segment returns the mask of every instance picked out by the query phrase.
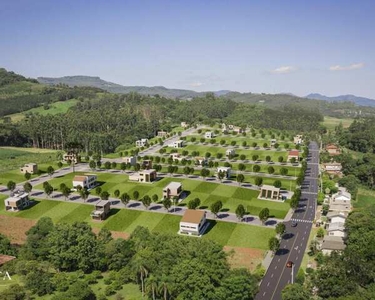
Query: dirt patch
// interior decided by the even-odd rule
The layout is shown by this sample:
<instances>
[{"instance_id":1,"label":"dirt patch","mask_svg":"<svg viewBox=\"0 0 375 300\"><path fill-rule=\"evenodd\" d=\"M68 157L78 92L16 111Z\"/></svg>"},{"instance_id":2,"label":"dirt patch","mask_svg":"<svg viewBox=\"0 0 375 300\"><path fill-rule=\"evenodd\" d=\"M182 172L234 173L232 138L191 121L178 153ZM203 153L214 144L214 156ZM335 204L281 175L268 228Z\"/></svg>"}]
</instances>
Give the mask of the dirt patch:
<instances>
[{"instance_id":1,"label":"dirt patch","mask_svg":"<svg viewBox=\"0 0 375 300\"><path fill-rule=\"evenodd\" d=\"M262 262L264 255L264 251L259 249L238 247L224 246L224 251L229 254L228 259L231 268L246 268L252 271Z\"/></svg>"},{"instance_id":2,"label":"dirt patch","mask_svg":"<svg viewBox=\"0 0 375 300\"><path fill-rule=\"evenodd\" d=\"M0 233L6 235L10 240L12 244L21 244L25 243L26 239L26 234L25 234L30 228L36 224L36 221L22 218L7 216L0 215Z\"/></svg>"},{"instance_id":3,"label":"dirt patch","mask_svg":"<svg viewBox=\"0 0 375 300\"><path fill-rule=\"evenodd\" d=\"M128 239L130 236L130 234L124 232L112 231L111 232L113 239L119 239L117 238ZM93 232L96 234L98 234L100 230L99 228L92 228Z\"/></svg>"}]
</instances>

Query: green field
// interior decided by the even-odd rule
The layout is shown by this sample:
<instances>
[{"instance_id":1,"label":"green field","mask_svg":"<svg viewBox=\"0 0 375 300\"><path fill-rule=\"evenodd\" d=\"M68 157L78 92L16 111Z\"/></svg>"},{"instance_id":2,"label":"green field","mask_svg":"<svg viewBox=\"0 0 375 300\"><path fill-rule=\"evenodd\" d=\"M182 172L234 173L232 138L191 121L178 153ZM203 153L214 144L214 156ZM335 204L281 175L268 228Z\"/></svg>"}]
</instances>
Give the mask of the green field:
<instances>
[{"instance_id":1,"label":"green field","mask_svg":"<svg viewBox=\"0 0 375 300\"><path fill-rule=\"evenodd\" d=\"M182 182L183 187L188 195L179 205L185 205L190 200L198 197L201 201L202 208L208 208L213 203L218 200L223 201L223 211L229 211L234 212L236 208L239 204L243 204L249 213L254 215L258 215L261 209L266 207L270 209L270 214L275 217L280 219L284 218L289 209L289 202L278 202L262 200L257 199L259 192L254 190L238 187L215 183L205 182L198 180L175 178L163 178L158 181L151 184L134 182L130 182L127 175L123 174L98 173L98 181L102 186L102 191L108 191L111 195L117 188L122 193L126 192L132 196L134 191L138 191L141 199L145 194L150 196L157 194L161 200L162 194L162 190L169 182L174 181ZM64 176L52 179L48 182L57 190L61 183L65 183L68 187L72 187L72 180L75 174L83 174L81 173L71 173ZM43 186L39 185L34 188L43 190Z\"/></svg>"},{"instance_id":2,"label":"green field","mask_svg":"<svg viewBox=\"0 0 375 300\"><path fill-rule=\"evenodd\" d=\"M70 107L74 106L77 102L77 100L73 99L71 99L71 100L55 102L51 104L49 109L45 110L43 106L30 109L21 113L12 114L7 116L11 118L12 122L17 122L21 120L25 117L26 114L31 113L37 113L43 115L52 115L60 113L64 113L67 112Z\"/></svg>"},{"instance_id":3,"label":"green field","mask_svg":"<svg viewBox=\"0 0 375 300\"><path fill-rule=\"evenodd\" d=\"M338 126L341 122L344 128L348 128L350 125L354 120L355 119L345 118L341 119L332 117L324 116L324 120L322 123L326 128L330 130L334 130L336 126Z\"/></svg>"},{"instance_id":4,"label":"green field","mask_svg":"<svg viewBox=\"0 0 375 300\"><path fill-rule=\"evenodd\" d=\"M90 213L93 209L93 205L83 204L77 204L70 202L47 200L38 200L35 205L27 209L17 213L7 212L4 209L3 195L0 199L0 214L36 220L48 215L55 223L63 222L70 223L77 221L83 221L87 222L93 227L99 228L104 227L112 231L116 231L125 232L130 234L137 226L143 226L148 228L153 232L167 233L176 234L179 229L180 216L161 213L140 211L125 209L112 209L110 218L100 223L91 221ZM266 250L269 238L274 235L274 229L249 225L215 221L210 221L210 226L203 238L211 239L222 245L255 248Z\"/></svg>"},{"instance_id":5,"label":"green field","mask_svg":"<svg viewBox=\"0 0 375 300\"><path fill-rule=\"evenodd\" d=\"M357 198L356 196L356 201L353 201L353 207L356 208L365 208L372 205L375 205L375 195L374 191L364 188L360 188L358 191Z\"/></svg>"},{"instance_id":6,"label":"green field","mask_svg":"<svg viewBox=\"0 0 375 300\"><path fill-rule=\"evenodd\" d=\"M26 163L37 163L39 168L42 172L46 172L47 167L51 165L56 169L58 169L57 163L55 162L56 158L56 151L43 149L25 148L4 147L0 147L0 185L5 185L9 180L13 180L17 183L25 181L24 175L18 170ZM38 175L34 175L31 177L35 177Z\"/></svg>"}]
</instances>

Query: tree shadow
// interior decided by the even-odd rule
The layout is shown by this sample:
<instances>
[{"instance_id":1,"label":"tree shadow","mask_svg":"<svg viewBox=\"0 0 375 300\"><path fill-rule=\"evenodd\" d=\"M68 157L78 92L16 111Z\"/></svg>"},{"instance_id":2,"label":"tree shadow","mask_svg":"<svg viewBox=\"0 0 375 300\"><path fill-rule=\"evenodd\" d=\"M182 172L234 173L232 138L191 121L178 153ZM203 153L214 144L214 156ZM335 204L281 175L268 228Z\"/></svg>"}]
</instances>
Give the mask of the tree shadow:
<instances>
[{"instance_id":1,"label":"tree shadow","mask_svg":"<svg viewBox=\"0 0 375 300\"><path fill-rule=\"evenodd\" d=\"M265 222L265 225L268 226L276 225L277 223L277 221L273 220L269 220Z\"/></svg>"},{"instance_id":2,"label":"tree shadow","mask_svg":"<svg viewBox=\"0 0 375 300\"><path fill-rule=\"evenodd\" d=\"M30 195L32 196L39 196L43 194L43 192L35 192Z\"/></svg>"},{"instance_id":3,"label":"tree shadow","mask_svg":"<svg viewBox=\"0 0 375 300\"><path fill-rule=\"evenodd\" d=\"M85 201L89 203L97 202L97 201L101 199L98 197L94 197L96 198L91 198Z\"/></svg>"},{"instance_id":4,"label":"tree shadow","mask_svg":"<svg viewBox=\"0 0 375 300\"><path fill-rule=\"evenodd\" d=\"M120 201L118 200L112 200L111 203L111 205L116 205L120 204Z\"/></svg>"},{"instance_id":5,"label":"tree shadow","mask_svg":"<svg viewBox=\"0 0 375 300\"><path fill-rule=\"evenodd\" d=\"M199 209L208 209L208 206L207 206L203 205L205 206L200 206Z\"/></svg>"},{"instance_id":6,"label":"tree shadow","mask_svg":"<svg viewBox=\"0 0 375 300\"><path fill-rule=\"evenodd\" d=\"M225 213L222 213L218 214L218 219L224 219L230 216L228 215L230 214Z\"/></svg>"},{"instance_id":7,"label":"tree shadow","mask_svg":"<svg viewBox=\"0 0 375 300\"><path fill-rule=\"evenodd\" d=\"M141 203L139 202L135 202L130 204L126 207L132 208L139 207Z\"/></svg>"},{"instance_id":8,"label":"tree shadow","mask_svg":"<svg viewBox=\"0 0 375 300\"><path fill-rule=\"evenodd\" d=\"M156 205L152 206L148 209L151 211L153 211L158 210L162 208L162 205Z\"/></svg>"},{"instance_id":9,"label":"tree shadow","mask_svg":"<svg viewBox=\"0 0 375 300\"><path fill-rule=\"evenodd\" d=\"M292 233L284 233L282 237L282 239L287 240L292 238L293 236L294 238L294 234Z\"/></svg>"},{"instance_id":10,"label":"tree shadow","mask_svg":"<svg viewBox=\"0 0 375 300\"><path fill-rule=\"evenodd\" d=\"M289 249L278 249L276 253L275 254L275 255L280 256L281 256L285 255L289 253Z\"/></svg>"}]
</instances>

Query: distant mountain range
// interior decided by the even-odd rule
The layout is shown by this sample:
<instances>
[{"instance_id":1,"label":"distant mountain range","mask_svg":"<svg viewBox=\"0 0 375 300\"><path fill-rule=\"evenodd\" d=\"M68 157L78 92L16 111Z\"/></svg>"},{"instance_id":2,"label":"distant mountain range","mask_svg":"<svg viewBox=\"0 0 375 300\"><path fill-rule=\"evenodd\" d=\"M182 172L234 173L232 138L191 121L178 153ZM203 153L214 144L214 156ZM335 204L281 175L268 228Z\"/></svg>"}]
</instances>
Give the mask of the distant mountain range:
<instances>
[{"instance_id":1,"label":"distant mountain range","mask_svg":"<svg viewBox=\"0 0 375 300\"><path fill-rule=\"evenodd\" d=\"M85 76L67 76L63 77L57 78L42 77L38 77L37 80L41 83L50 85L65 84L69 86L90 86L95 87L114 93L125 93L136 92L140 94L151 95L158 95L166 97L171 98L187 99L205 95L207 92L198 92L190 90L178 89L169 89L165 87L161 86L148 87L144 86L125 86L103 80L99 77ZM221 90L213 93L218 96L221 96L231 92L226 90Z\"/></svg>"},{"instance_id":2,"label":"distant mountain range","mask_svg":"<svg viewBox=\"0 0 375 300\"><path fill-rule=\"evenodd\" d=\"M126 93L135 92L146 95L158 95L169 98L190 99L196 97L203 96L208 92L197 92L192 90L178 89L171 89L161 86L148 87L144 86L125 86L103 80L99 77L87 76L67 76L59 78L39 77L36 79L41 83L50 85L65 84L69 86L90 86L95 87L114 93ZM212 91L217 96L223 96L237 101L264 102L259 100L259 98L266 98L265 101L275 97L280 100L285 98L289 101L296 100L300 101L306 99L322 100L332 102L336 101L339 102L349 101L361 106L370 106L375 107L375 100L353 95L343 95L334 97L330 97L316 93L310 94L305 97L298 97L290 93L282 93L274 95L266 94L243 93L226 90Z\"/></svg>"},{"instance_id":3,"label":"distant mountain range","mask_svg":"<svg viewBox=\"0 0 375 300\"><path fill-rule=\"evenodd\" d=\"M325 96L318 93L313 93L308 95L304 98L319 100L322 100L332 102L336 101L339 102L352 102L358 105L363 106L370 106L374 107L375 105L375 101L374 99L366 98L348 94L349 95L343 95L332 97Z\"/></svg>"}]
</instances>

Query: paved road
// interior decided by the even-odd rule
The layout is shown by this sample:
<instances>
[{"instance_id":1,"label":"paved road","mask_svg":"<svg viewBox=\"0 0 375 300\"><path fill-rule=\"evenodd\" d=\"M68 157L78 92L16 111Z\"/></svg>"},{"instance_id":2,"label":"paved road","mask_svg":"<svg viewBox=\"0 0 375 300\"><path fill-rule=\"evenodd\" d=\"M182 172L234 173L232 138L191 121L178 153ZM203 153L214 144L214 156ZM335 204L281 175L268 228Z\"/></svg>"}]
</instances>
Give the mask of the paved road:
<instances>
[{"instance_id":1,"label":"paved road","mask_svg":"<svg viewBox=\"0 0 375 300\"><path fill-rule=\"evenodd\" d=\"M258 300L280 300L282 291L285 286L292 282L292 268L286 268L286 263L291 260L294 264L294 278L297 273L302 261L309 237L315 215L318 189L319 163L319 147L315 142L311 142L309 146L309 153L307 169L305 176L305 180L302 185L302 193L299 207L294 213L290 222L286 222L286 233L281 241L280 250L276 253L261 283L259 291L255 299ZM291 221L297 222L297 227L291 227Z\"/></svg>"}]
</instances>

